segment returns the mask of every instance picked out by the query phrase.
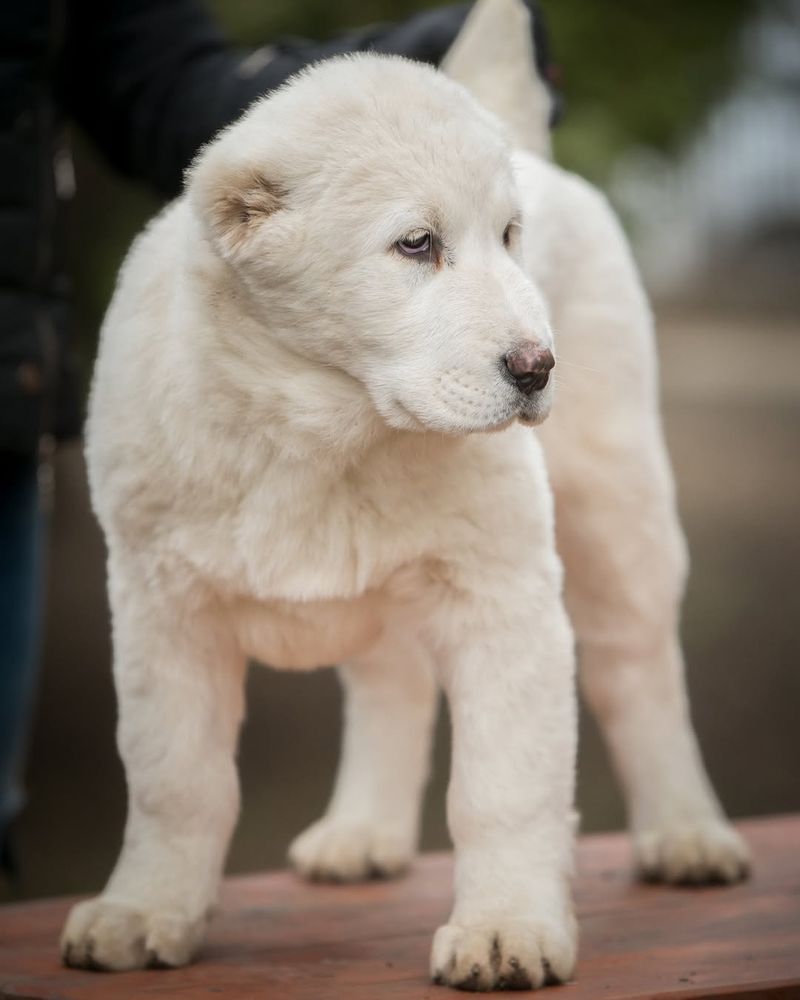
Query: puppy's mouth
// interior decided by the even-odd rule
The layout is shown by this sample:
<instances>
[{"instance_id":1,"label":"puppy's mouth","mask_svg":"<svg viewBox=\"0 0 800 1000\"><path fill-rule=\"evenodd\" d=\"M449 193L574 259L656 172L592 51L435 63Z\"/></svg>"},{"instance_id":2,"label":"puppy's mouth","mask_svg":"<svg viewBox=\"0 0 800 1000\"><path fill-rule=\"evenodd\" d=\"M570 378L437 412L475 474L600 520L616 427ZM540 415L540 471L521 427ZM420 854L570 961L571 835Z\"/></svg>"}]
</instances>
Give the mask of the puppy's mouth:
<instances>
[{"instance_id":1,"label":"puppy's mouth","mask_svg":"<svg viewBox=\"0 0 800 1000\"><path fill-rule=\"evenodd\" d=\"M521 402L515 400L513 405L486 424L472 428L472 433L495 433L506 429L516 421L526 426L533 427L542 424L550 414L551 408L551 393L536 392L532 397L527 397Z\"/></svg>"},{"instance_id":2,"label":"puppy's mouth","mask_svg":"<svg viewBox=\"0 0 800 1000\"><path fill-rule=\"evenodd\" d=\"M397 429L417 431L430 431L458 436L502 431L517 421L526 426L537 426L547 418L551 410L552 386L543 378L541 388L532 388L529 392L511 391L506 383L497 385L493 400L486 391L476 397L470 393L467 398L454 400L452 396L441 404L421 412L418 406L397 396L379 401L378 409L390 425Z\"/></svg>"},{"instance_id":3,"label":"puppy's mouth","mask_svg":"<svg viewBox=\"0 0 800 1000\"><path fill-rule=\"evenodd\" d=\"M553 395L552 383L545 377L540 387L534 388L526 393L517 392L509 402L508 407L508 419L504 423L516 421L526 426L537 426L544 422L551 412Z\"/></svg>"},{"instance_id":4,"label":"puppy's mouth","mask_svg":"<svg viewBox=\"0 0 800 1000\"><path fill-rule=\"evenodd\" d=\"M551 409L551 393L538 391L523 400L518 406L517 418L519 422L527 426L535 426L540 424L549 416Z\"/></svg>"}]
</instances>

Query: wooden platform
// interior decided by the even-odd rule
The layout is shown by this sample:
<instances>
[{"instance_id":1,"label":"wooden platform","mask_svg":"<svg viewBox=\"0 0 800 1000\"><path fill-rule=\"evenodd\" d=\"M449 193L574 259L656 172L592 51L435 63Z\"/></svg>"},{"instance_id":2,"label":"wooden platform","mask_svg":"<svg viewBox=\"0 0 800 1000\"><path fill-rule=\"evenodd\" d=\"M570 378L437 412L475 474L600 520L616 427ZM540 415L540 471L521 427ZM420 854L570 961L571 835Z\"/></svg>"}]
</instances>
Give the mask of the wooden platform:
<instances>
[{"instance_id":1,"label":"wooden platform","mask_svg":"<svg viewBox=\"0 0 800 1000\"><path fill-rule=\"evenodd\" d=\"M0 998L70 1000L225 997L247 1000L433 1000L462 994L429 984L426 975L430 938L436 926L447 916L451 890L451 860L447 855L425 856L406 880L357 886L308 886L287 873L231 878L225 884L222 909L199 961L188 969L107 974L67 970L58 963L57 940L69 900L44 901L0 908ZM629 841L621 835L586 837L580 843L577 895L582 934L581 957L575 983L548 989L543 996L568 1000L695 1000L706 997L745 997L749 1000L800 1000L800 817L750 821L739 825L755 853L755 874L749 883L729 888L681 889L635 885L629 875Z\"/></svg>"}]
</instances>

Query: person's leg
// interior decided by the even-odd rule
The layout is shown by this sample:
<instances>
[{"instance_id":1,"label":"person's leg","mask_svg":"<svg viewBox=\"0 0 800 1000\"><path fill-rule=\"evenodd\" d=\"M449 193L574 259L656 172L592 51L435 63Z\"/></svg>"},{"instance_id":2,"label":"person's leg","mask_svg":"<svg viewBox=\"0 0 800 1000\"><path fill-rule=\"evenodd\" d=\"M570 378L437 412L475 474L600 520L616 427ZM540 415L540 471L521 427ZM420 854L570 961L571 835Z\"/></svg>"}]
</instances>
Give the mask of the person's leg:
<instances>
[{"instance_id":1,"label":"person's leg","mask_svg":"<svg viewBox=\"0 0 800 1000\"><path fill-rule=\"evenodd\" d=\"M42 565L44 525L39 499L37 458L33 456L21 456L0 453L0 866L12 872L14 865L9 836L10 824L20 811L23 799L22 780L23 763L37 674L42 598Z\"/></svg>"}]
</instances>

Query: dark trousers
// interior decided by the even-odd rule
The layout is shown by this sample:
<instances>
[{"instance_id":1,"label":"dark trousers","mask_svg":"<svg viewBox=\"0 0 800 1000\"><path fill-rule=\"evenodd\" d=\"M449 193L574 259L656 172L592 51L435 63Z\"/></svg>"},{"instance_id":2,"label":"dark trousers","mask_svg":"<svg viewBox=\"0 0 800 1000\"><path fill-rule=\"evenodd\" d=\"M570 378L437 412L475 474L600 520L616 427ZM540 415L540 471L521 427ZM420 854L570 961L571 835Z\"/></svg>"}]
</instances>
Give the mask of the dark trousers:
<instances>
[{"instance_id":1,"label":"dark trousers","mask_svg":"<svg viewBox=\"0 0 800 1000\"><path fill-rule=\"evenodd\" d=\"M22 770L37 677L42 613L43 559L45 521L41 510L38 483L38 463L36 458L0 453L0 844L4 839L8 826L21 809L23 801Z\"/></svg>"}]
</instances>

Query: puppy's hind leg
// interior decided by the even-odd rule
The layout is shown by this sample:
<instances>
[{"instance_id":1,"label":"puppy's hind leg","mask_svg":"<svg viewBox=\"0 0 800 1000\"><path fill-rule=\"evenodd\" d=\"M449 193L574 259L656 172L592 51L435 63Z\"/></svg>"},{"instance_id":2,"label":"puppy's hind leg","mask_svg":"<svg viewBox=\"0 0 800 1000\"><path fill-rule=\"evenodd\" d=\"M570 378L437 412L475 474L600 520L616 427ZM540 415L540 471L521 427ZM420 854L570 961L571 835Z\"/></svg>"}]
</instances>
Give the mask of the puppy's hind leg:
<instances>
[{"instance_id":1,"label":"puppy's hind leg","mask_svg":"<svg viewBox=\"0 0 800 1000\"><path fill-rule=\"evenodd\" d=\"M128 814L122 853L104 891L98 898L79 903L71 910L62 937L63 958L69 966L108 970L176 966L188 963L202 942L210 908L214 904L224 858L237 813L239 792L234 759L235 745L242 712L244 661L212 608L187 608L187 601L150 593L151 579L115 568L113 552L110 562L110 590L114 628L114 669L119 708L118 744L125 767L129 795Z\"/></svg>"},{"instance_id":2,"label":"puppy's hind leg","mask_svg":"<svg viewBox=\"0 0 800 1000\"><path fill-rule=\"evenodd\" d=\"M706 774L691 724L678 631L678 610L683 578L683 541L659 468L653 468L646 454L623 450L604 454L602 475L582 475L598 453L585 454L586 466L579 459L575 474L583 482L563 485L557 509L560 550L566 566L566 600L579 642L580 677L583 689L608 744L625 791L640 873L646 878L674 882L735 881L746 872L747 850L725 819ZM591 500L576 498L585 489Z\"/></svg>"},{"instance_id":3,"label":"puppy's hind leg","mask_svg":"<svg viewBox=\"0 0 800 1000\"><path fill-rule=\"evenodd\" d=\"M386 635L366 656L339 670L345 695L343 745L334 791L325 815L295 839L289 850L290 861L303 876L320 880L345 881L397 875L408 867L416 848L422 793L427 776L432 729L437 701L434 676L427 651L414 640Z\"/></svg>"},{"instance_id":4,"label":"puppy's hind leg","mask_svg":"<svg viewBox=\"0 0 800 1000\"><path fill-rule=\"evenodd\" d=\"M650 318L622 237L604 203L585 188L574 212L586 228L581 237L586 252L570 265L568 294L553 303L562 381L553 419L542 431L556 497L558 545L566 568L566 603L578 637L581 684L609 746L625 792L640 872L646 877L673 882L736 881L747 871L747 849L725 818L705 771L690 719L678 625L686 567L685 546L676 511L672 478L660 427Z\"/></svg>"}]
</instances>

